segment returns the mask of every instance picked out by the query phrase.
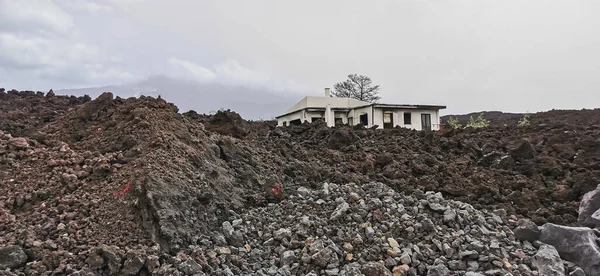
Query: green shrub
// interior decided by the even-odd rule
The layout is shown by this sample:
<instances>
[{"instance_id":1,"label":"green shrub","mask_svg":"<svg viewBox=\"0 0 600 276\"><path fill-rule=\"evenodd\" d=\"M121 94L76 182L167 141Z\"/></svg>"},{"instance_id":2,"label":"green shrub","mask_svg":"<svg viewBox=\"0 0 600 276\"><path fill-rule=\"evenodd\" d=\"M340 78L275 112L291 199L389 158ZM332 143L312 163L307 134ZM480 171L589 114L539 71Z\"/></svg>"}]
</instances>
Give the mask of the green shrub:
<instances>
[{"instance_id":1,"label":"green shrub","mask_svg":"<svg viewBox=\"0 0 600 276\"><path fill-rule=\"evenodd\" d=\"M469 121L466 126L467 128L471 127L472 128L484 128L489 126L489 123L490 121L484 118L483 113L479 113L481 114L476 118L478 119L474 119L472 115L469 120Z\"/></svg>"},{"instance_id":2,"label":"green shrub","mask_svg":"<svg viewBox=\"0 0 600 276\"><path fill-rule=\"evenodd\" d=\"M532 125L531 124L531 123L529 119L529 115L527 114L525 114L523 118L521 118L518 122L518 126L523 127Z\"/></svg>"},{"instance_id":3,"label":"green shrub","mask_svg":"<svg viewBox=\"0 0 600 276\"><path fill-rule=\"evenodd\" d=\"M458 119L451 117L448 120L448 124L451 128L455 129L459 129L463 126L459 123Z\"/></svg>"}]
</instances>

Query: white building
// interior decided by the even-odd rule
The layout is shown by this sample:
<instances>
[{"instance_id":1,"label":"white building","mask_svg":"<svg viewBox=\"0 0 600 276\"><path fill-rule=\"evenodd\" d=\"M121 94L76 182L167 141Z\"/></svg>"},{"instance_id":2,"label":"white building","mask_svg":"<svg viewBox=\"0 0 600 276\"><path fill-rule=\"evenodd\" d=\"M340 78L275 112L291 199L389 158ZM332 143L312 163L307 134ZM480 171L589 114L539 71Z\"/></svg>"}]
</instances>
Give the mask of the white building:
<instances>
[{"instance_id":1,"label":"white building","mask_svg":"<svg viewBox=\"0 0 600 276\"><path fill-rule=\"evenodd\" d=\"M276 117L279 126L285 126L295 124L301 124L305 122L313 122L317 120L324 120L329 127L339 124L357 125L361 123L368 128L376 125L380 128L393 128L397 126L418 130L439 130L440 119L439 110L447 106L427 105L388 104L370 103L350 98L345 98L331 97L329 88L325 88L325 97L307 96L293 106L285 113Z\"/></svg>"}]
</instances>

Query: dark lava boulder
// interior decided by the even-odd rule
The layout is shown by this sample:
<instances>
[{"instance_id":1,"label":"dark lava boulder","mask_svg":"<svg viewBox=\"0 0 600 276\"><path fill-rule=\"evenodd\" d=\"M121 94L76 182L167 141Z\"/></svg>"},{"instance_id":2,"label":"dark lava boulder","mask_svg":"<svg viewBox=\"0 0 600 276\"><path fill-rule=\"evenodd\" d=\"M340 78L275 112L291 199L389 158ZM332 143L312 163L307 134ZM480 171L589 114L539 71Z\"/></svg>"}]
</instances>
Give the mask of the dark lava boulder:
<instances>
[{"instance_id":1,"label":"dark lava boulder","mask_svg":"<svg viewBox=\"0 0 600 276\"><path fill-rule=\"evenodd\" d=\"M514 160L519 161L527 160L528 159L532 159L536 156L536 152L534 147L531 143L530 141L523 139L516 148L510 150L510 153Z\"/></svg>"},{"instance_id":2,"label":"dark lava boulder","mask_svg":"<svg viewBox=\"0 0 600 276\"><path fill-rule=\"evenodd\" d=\"M13 245L0 248L0 269L15 268L20 267L26 264L27 260L27 256L21 247L16 245Z\"/></svg>"}]
</instances>

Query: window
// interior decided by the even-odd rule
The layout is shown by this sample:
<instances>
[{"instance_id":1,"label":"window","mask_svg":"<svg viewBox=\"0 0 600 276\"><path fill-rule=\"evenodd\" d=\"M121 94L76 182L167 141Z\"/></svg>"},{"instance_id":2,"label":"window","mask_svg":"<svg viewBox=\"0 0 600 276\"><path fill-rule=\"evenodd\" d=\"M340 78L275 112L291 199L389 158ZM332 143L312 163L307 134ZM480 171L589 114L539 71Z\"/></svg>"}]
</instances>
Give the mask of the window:
<instances>
[{"instance_id":1,"label":"window","mask_svg":"<svg viewBox=\"0 0 600 276\"><path fill-rule=\"evenodd\" d=\"M390 113L384 113L384 119L383 117L384 124L388 123L392 123L392 114Z\"/></svg>"},{"instance_id":2,"label":"window","mask_svg":"<svg viewBox=\"0 0 600 276\"><path fill-rule=\"evenodd\" d=\"M334 124L337 125L342 125L343 123L343 119L338 117L339 118L335 118L334 120Z\"/></svg>"},{"instance_id":3,"label":"window","mask_svg":"<svg viewBox=\"0 0 600 276\"><path fill-rule=\"evenodd\" d=\"M361 124L365 126L368 126L368 114L364 113L366 114L363 114L359 116L360 121L360 125Z\"/></svg>"},{"instance_id":4,"label":"window","mask_svg":"<svg viewBox=\"0 0 600 276\"><path fill-rule=\"evenodd\" d=\"M411 113L404 113L404 123L405 125L409 125L412 124Z\"/></svg>"}]
</instances>

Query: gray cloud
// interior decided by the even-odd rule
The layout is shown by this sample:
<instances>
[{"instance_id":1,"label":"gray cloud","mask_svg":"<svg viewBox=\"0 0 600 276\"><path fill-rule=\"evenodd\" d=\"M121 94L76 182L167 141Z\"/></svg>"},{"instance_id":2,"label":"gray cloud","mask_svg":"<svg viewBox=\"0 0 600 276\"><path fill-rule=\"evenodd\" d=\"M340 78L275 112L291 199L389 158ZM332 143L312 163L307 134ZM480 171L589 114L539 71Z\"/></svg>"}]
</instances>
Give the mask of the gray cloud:
<instances>
[{"instance_id":1,"label":"gray cloud","mask_svg":"<svg viewBox=\"0 0 600 276\"><path fill-rule=\"evenodd\" d=\"M54 87L119 84L159 74L186 79L277 91L298 97L304 94L321 95L323 89L345 79L348 73L368 74L381 88L382 101L397 103L446 104L448 113L462 113L481 110L500 110L513 112L536 111L554 108L596 108L600 101L598 76L600 72L600 39L598 35L600 3L592 0L573 1L541 0L423 1L417 0L389 1L275 1L263 0L247 1L137 0L85 1L35 1L34 9L26 9L26 2L0 0L0 66L4 72L0 82L20 87L31 85L44 90L50 85Z\"/></svg>"}]
</instances>

